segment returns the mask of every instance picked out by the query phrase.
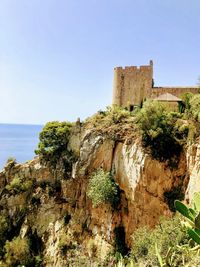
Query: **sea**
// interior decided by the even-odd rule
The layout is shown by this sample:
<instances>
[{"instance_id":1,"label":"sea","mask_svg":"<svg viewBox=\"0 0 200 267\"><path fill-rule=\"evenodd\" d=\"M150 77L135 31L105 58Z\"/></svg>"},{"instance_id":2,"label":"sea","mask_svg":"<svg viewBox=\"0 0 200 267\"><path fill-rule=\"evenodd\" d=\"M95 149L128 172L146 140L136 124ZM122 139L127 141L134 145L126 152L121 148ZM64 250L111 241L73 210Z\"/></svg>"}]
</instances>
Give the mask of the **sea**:
<instances>
[{"instance_id":1,"label":"sea","mask_svg":"<svg viewBox=\"0 0 200 267\"><path fill-rule=\"evenodd\" d=\"M8 159L8 158L12 157L15 158L18 163L22 163L27 161L33 159L35 155L34 151L37 147L39 140L39 134L43 127L42 125L32 125L12 124L0 124L0 171L6 163Z\"/></svg>"}]
</instances>

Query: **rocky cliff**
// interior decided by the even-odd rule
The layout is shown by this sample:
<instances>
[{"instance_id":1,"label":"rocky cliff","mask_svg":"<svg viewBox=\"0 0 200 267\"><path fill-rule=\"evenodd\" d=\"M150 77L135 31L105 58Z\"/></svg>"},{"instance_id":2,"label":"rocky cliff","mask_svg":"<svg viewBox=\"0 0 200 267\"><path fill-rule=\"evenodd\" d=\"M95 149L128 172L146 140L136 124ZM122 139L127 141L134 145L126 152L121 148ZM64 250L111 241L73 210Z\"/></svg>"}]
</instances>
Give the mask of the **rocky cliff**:
<instances>
[{"instance_id":1,"label":"rocky cliff","mask_svg":"<svg viewBox=\"0 0 200 267\"><path fill-rule=\"evenodd\" d=\"M32 249L36 255L41 255L40 266L53 266L57 267L68 266L71 261L72 266L89 266L85 262L92 262L97 257L101 262L105 261L108 254L112 252L115 247L121 245L128 250L133 242L131 237L137 227L148 225L152 228L162 215L171 216L173 211L173 200L177 198L183 198L186 191L186 198L190 200L195 190L199 191L200 167L200 143L190 145L187 149L183 150L175 166L171 166L168 162L161 162L152 158L148 152L142 148L140 141L136 138L127 139L125 134L116 141L112 136L98 130L86 129L77 124L72 130L67 149L76 154L78 159L73 164L70 174L66 176L62 170L62 166L58 164L56 169L42 163L38 157L28 163L20 164L10 161L0 173L0 212L8 218L12 229L7 237L10 241L15 235L23 239L27 236L32 240L33 245ZM89 179L93 172L100 168L111 173L120 190L120 202L115 210L110 204L103 204L94 208L86 193Z\"/></svg>"}]
</instances>

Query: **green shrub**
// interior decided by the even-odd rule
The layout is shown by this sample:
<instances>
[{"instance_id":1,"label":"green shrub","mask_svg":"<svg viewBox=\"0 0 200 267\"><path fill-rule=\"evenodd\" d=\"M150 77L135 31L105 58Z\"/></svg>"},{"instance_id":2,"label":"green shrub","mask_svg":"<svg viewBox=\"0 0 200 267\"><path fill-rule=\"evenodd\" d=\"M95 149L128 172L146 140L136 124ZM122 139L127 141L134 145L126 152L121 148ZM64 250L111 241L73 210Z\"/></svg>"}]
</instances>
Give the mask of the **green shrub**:
<instances>
[{"instance_id":1,"label":"green shrub","mask_svg":"<svg viewBox=\"0 0 200 267\"><path fill-rule=\"evenodd\" d=\"M6 241L5 248L5 261L7 265L8 266L12 267L13 266L25 265L26 267L29 263L31 258L30 252L28 239L26 238L22 239L19 237L15 237L14 239L10 241Z\"/></svg>"},{"instance_id":2,"label":"green shrub","mask_svg":"<svg viewBox=\"0 0 200 267\"><path fill-rule=\"evenodd\" d=\"M113 179L111 174L108 172L106 172L102 169L98 169L92 176L89 182L88 187L87 193L88 197L92 200L92 203L95 207L101 204L105 203L109 203L114 207L118 204L119 198L119 190L117 185Z\"/></svg>"},{"instance_id":3,"label":"green shrub","mask_svg":"<svg viewBox=\"0 0 200 267\"><path fill-rule=\"evenodd\" d=\"M132 249L131 256L135 261L135 262L139 264L135 266L159 266L158 260L155 249L155 244L157 244L160 253L163 258L167 255L169 248L173 251L174 261L176 264L169 266L184 266L183 263L181 264L183 254L177 246L181 246L188 243L189 238L187 234L184 230L181 225L178 217L175 217L171 219L162 218L159 224L154 229L150 229L146 227L140 228L134 232L133 237L133 244Z\"/></svg>"},{"instance_id":4,"label":"green shrub","mask_svg":"<svg viewBox=\"0 0 200 267\"><path fill-rule=\"evenodd\" d=\"M178 156L182 148L181 144L177 139L174 132L174 126L176 121L181 115L176 112L168 112L165 106L156 101L146 101L143 107L136 115L136 122L142 134L142 139L144 147L149 147L152 155L156 159L162 161L170 159L174 156Z\"/></svg>"},{"instance_id":5,"label":"green shrub","mask_svg":"<svg viewBox=\"0 0 200 267\"><path fill-rule=\"evenodd\" d=\"M124 108L120 107L116 105L111 106L113 107L107 107L107 111L106 115L107 113L108 120L112 121L115 124L122 122L123 120L130 117L131 116L131 112L128 110Z\"/></svg>"},{"instance_id":6,"label":"green shrub","mask_svg":"<svg viewBox=\"0 0 200 267\"><path fill-rule=\"evenodd\" d=\"M12 194L16 194L28 191L32 189L33 185L33 181L31 180L23 179L18 177L14 177L12 181L7 185L6 184L6 189Z\"/></svg>"},{"instance_id":7,"label":"green shrub","mask_svg":"<svg viewBox=\"0 0 200 267\"><path fill-rule=\"evenodd\" d=\"M191 98L189 102L190 104L190 110L193 117L196 121L200 122L200 94L197 94L195 95Z\"/></svg>"},{"instance_id":8,"label":"green shrub","mask_svg":"<svg viewBox=\"0 0 200 267\"><path fill-rule=\"evenodd\" d=\"M36 154L41 156L41 157L47 161L55 162L62 156L67 153L67 145L69 140L70 132L72 125L72 123L66 122L62 122L55 121L51 122L48 122L44 127L42 131L39 136L40 141L38 145L38 149L34 151Z\"/></svg>"},{"instance_id":9,"label":"green shrub","mask_svg":"<svg viewBox=\"0 0 200 267\"><path fill-rule=\"evenodd\" d=\"M158 102L156 101L147 101L146 103L145 101L143 108L137 114L136 120L141 129L143 134L151 139L155 138L161 134L163 134L164 130L170 131L169 130L167 119L165 107Z\"/></svg>"},{"instance_id":10,"label":"green shrub","mask_svg":"<svg viewBox=\"0 0 200 267\"><path fill-rule=\"evenodd\" d=\"M99 111L95 114L86 120L86 124L90 124L94 127L102 126L107 127L124 122L128 119L130 119L133 115L133 113L124 108L120 107L116 105L112 105L114 106L108 106L106 110L107 111Z\"/></svg>"},{"instance_id":11,"label":"green shrub","mask_svg":"<svg viewBox=\"0 0 200 267\"><path fill-rule=\"evenodd\" d=\"M185 93L181 96L181 97L184 110L185 111L189 110L191 107L190 100L193 96L193 94L189 92Z\"/></svg>"}]
</instances>

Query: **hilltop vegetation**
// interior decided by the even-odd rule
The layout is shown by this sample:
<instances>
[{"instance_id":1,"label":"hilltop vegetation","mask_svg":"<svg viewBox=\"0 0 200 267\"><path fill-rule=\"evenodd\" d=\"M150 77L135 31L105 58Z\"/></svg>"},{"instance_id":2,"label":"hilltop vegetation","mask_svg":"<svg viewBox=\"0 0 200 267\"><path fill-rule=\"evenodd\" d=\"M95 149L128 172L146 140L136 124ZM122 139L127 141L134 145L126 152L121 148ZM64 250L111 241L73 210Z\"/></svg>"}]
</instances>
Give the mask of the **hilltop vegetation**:
<instances>
[{"instance_id":1,"label":"hilltop vegetation","mask_svg":"<svg viewBox=\"0 0 200 267\"><path fill-rule=\"evenodd\" d=\"M142 108L135 108L135 110L131 112L118 106L108 107L106 111L100 111L96 114L86 120L83 124L86 128L91 128L98 132L106 134L111 138L115 140L121 141L126 139L131 140L136 138L141 139L143 147L147 149L155 159L162 161L171 159L178 156L186 143L192 141L200 135L200 95L193 95L190 93L183 96L184 101L177 111L171 111L168 106L156 101L148 101L144 102Z\"/></svg>"},{"instance_id":2,"label":"hilltop vegetation","mask_svg":"<svg viewBox=\"0 0 200 267\"><path fill-rule=\"evenodd\" d=\"M154 158L163 161L179 155L183 146L189 141L193 140L199 136L200 132L200 94L194 95L187 93L183 97L183 103L176 112L170 110L168 106L159 102L150 100L144 102L141 108L137 107L131 112L128 110L117 106L109 107L104 111L99 111L82 123L82 128L91 129L97 134L101 133L106 135L113 140L120 141L129 140L141 137L142 144L144 148L148 148ZM74 125L74 123L53 121L47 123L40 134L40 141L35 152L46 162L50 161L52 165L57 162L59 158L67 158L72 157L67 149L70 132Z\"/></svg>"}]
</instances>

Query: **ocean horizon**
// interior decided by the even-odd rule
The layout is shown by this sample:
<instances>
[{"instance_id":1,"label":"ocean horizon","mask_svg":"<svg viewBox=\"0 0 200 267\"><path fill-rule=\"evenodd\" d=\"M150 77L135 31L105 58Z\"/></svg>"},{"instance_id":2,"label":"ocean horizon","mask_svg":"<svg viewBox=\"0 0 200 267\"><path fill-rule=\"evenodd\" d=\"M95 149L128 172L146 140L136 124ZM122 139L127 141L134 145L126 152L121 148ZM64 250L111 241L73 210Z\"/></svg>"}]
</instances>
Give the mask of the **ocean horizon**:
<instances>
[{"instance_id":1,"label":"ocean horizon","mask_svg":"<svg viewBox=\"0 0 200 267\"><path fill-rule=\"evenodd\" d=\"M43 125L20 124L0 123L0 170L4 167L8 159L8 158L12 157L15 158L18 163L22 163L32 159L36 156L35 155L34 151L37 147L39 140L39 134L43 127Z\"/></svg>"}]
</instances>

